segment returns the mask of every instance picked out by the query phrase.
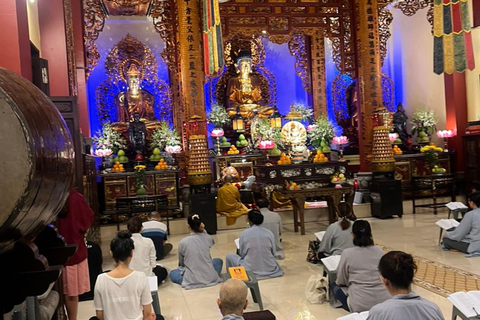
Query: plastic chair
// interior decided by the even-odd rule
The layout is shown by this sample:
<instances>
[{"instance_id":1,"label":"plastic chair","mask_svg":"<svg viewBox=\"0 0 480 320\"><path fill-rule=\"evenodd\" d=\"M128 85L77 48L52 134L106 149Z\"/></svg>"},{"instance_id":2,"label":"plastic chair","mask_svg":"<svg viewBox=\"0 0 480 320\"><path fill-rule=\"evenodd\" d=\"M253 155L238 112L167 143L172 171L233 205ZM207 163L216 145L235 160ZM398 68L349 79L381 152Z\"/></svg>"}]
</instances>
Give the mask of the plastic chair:
<instances>
[{"instance_id":1,"label":"plastic chair","mask_svg":"<svg viewBox=\"0 0 480 320\"><path fill-rule=\"evenodd\" d=\"M151 231L146 231L148 232L143 232L140 234L144 237L149 238L153 241L155 247L157 260L159 260L163 259L164 255L164 245L165 233L158 231L153 232Z\"/></svg>"},{"instance_id":2,"label":"plastic chair","mask_svg":"<svg viewBox=\"0 0 480 320\"><path fill-rule=\"evenodd\" d=\"M263 305L259 287L258 282L258 281L253 273L253 272L246 270L247 275L249 280L243 281L247 286L250 290L252 295L253 301L259 305L260 311L263 311ZM229 273L221 274L223 281L225 281L231 278L230 274Z\"/></svg>"}]
</instances>

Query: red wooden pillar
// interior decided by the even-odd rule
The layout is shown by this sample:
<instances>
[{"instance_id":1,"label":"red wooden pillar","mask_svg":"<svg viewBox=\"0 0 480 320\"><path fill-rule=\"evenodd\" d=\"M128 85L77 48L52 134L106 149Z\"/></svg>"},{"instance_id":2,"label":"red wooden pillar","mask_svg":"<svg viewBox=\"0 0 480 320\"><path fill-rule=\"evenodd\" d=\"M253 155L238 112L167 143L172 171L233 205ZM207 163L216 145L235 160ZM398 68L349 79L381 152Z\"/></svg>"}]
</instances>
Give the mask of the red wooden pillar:
<instances>
[{"instance_id":1,"label":"red wooden pillar","mask_svg":"<svg viewBox=\"0 0 480 320\"><path fill-rule=\"evenodd\" d=\"M74 43L75 53L75 61L77 80L78 107L79 113L79 122L81 131L86 137L90 136L90 129L89 114L87 98L85 60L84 40L83 35L84 35L83 16L83 7L82 0L71 0Z\"/></svg>"},{"instance_id":2,"label":"red wooden pillar","mask_svg":"<svg viewBox=\"0 0 480 320\"><path fill-rule=\"evenodd\" d=\"M41 42L41 57L48 60L50 91L50 96L71 96L69 85L66 39L63 0L50 0L48 1L38 1L38 7Z\"/></svg>"},{"instance_id":3,"label":"red wooden pillar","mask_svg":"<svg viewBox=\"0 0 480 320\"><path fill-rule=\"evenodd\" d=\"M449 139L448 143L449 149L454 149L456 150L454 171L465 171L464 155L462 137L464 135L467 124L467 111L466 88L466 84L465 73L454 73L450 75L444 74L445 93L446 105L446 130L456 130L457 134L455 137Z\"/></svg>"},{"instance_id":4,"label":"red wooden pillar","mask_svg":"<svg viewBox=\"0 0 480 320\"><path fill-rule=\"evenodd\" d=\"M30 46L28 24L27 8L25 0L2 0L0 14L0 66L10 70L32 81L32 72Z\"/></svg>"}]
</instances>

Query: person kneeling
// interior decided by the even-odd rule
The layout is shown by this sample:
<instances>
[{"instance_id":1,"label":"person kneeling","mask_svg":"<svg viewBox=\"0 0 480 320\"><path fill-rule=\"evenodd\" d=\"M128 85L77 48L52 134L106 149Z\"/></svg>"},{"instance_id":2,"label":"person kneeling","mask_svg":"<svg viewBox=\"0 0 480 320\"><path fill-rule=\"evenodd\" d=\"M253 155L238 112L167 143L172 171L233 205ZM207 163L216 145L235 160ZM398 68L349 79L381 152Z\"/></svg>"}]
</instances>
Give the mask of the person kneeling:
<instances>
[{"instance_id":1,"label":"person kneeling","mask_svg":"<svg viewBox=\"0 0 480 320\"><path fill-rule=\"evenodd\" d=\"M431 302L420 297L411 290L411 286L417 267L413 258L411 255L400 251L390 251L381 258L378 268L381 274L381 280L390 294L394 297L374 306L370 311L367 320L401 320L405 319L428 320L445 320L438 306Z\"/></svg>"},{"instance_id":2,"label":"person kneeling","mask_svg":"<svg viewBox=\"0 0 480 320\"><path fill-rule=\"evenodd\" d=\"M251 227L243 231L240 236L239 243L239 255L233 254L226 255L226 268L232 267L243 266L254 273L257 278L269 278L278 277L283 275L283 271L278 264L275 258L275 243L274 236L270 230L260 227L263 222L264 218L260 211L253 209L248 212L248 219Z\"/></svg>"}]
</instances>

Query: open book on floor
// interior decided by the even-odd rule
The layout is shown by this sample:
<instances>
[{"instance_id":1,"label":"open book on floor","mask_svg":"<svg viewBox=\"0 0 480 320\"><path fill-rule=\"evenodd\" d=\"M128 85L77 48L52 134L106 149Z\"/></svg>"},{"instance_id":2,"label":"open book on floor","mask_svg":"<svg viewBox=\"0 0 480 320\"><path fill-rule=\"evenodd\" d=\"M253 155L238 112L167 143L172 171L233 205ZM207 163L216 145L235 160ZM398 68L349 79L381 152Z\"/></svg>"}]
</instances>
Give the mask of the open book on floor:
<instances>
[{"instance_id":1,"label":"open book on floor","mask_svg":"<svg viewBox=\"0 0 480 320\"><path fill-rule=\"evenodd\" d=\"M319 241L321 242L326 232L327 231L322 231L314 233L318 240Z\"/></svg>"},{"instance_id":2,"label":"open book on floor","mask_svg":"<svg viewBox=\"0 0 480 320\"><path fill-rule=\"evenodd\" d=\"M365 320L368 318L369 312L370 311L363 311L365 312L357 313L352 313L346 316L340 317L336 319L338 320Z\"/></svg>"},{"instance_id":3,"label":"open book on floor","mask_svg":"<svg viewBox=\"0 0 480 320\"><path fill-rule=\"evenodd\" d=\"M448 299L462 314L469 318L476 317L480 315L480 291L470 291L468 292L456 292L450 295Z\"/></svg>"},{"instance_id":4,"label":"open book on floor","mask_svg":"<svg viewBox=\"0 0 480 320\"><path fill-rule=\"evenodd\" d=\"M340 255L334 255L326 258L321 259L322 263L327 270L331 272L336 272L338 266L340 261Z\"/></svg>"},{"instance_id":5,"label":"open book on floor","mask_svg":"<svg viewBox=\"0 0 480 320\"><path fill-rule=\"evenodd\" d=\"M445 205L448 209L452 210L463 209L468 209L468 207L464 204L461 202L450 202Z\"/></svg>"},{"instance_id":6,"label":"open book on floor","mask_svg":"<svg viewBox=\"0 0 480 320\"><path fill-rule=\"evenodd\" d=\"M436 225L445 230L449 230L449 229L457 227L460 223L454 219L441 219L436 222Z\"/></svg>"}]
</instances>

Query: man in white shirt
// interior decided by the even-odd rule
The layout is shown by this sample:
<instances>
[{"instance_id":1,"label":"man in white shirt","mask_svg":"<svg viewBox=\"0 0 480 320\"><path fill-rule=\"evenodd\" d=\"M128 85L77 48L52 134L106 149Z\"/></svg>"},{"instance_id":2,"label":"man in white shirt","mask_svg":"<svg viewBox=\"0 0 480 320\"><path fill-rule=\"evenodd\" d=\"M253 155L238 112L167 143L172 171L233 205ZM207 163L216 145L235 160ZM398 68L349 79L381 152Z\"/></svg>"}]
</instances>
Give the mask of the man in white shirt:
<instances>
[{"instance_id":1,"label":"man in white shirt","mask_svg":"<svg viewBox=\"0 0 480 320\"><path fill-rule=\"evenodd\" d=\"M282 223L281 218L278 213L269 210L268 208L269 204L268 200L264 198L256 199L256 204L260 211L264 217L264 221L260 226L269 230L273 233L275 241L275 258L281 260L285 258L284 250L281 243Z\"/></svg>"},{"instance_id":2,"label":"man in white shirt","mask_svg":"<svg viewBox=\"0 0 480 320\"><path fill-rule=\"evenodd\" d=\"M163 255L162 252L162 248L156 247L157 253L159 255L158 260L162 259L173 249L173 245L167 242L167 237L168 231L167 226L161 221L161 217L160 212L154 211L150 213L149 221L143 222L143 228L141 232L144 233L157 232L155 233L161 234L163 241ZM158 246L158 242L156 245Z\"/></svg>"}]
</instances>

